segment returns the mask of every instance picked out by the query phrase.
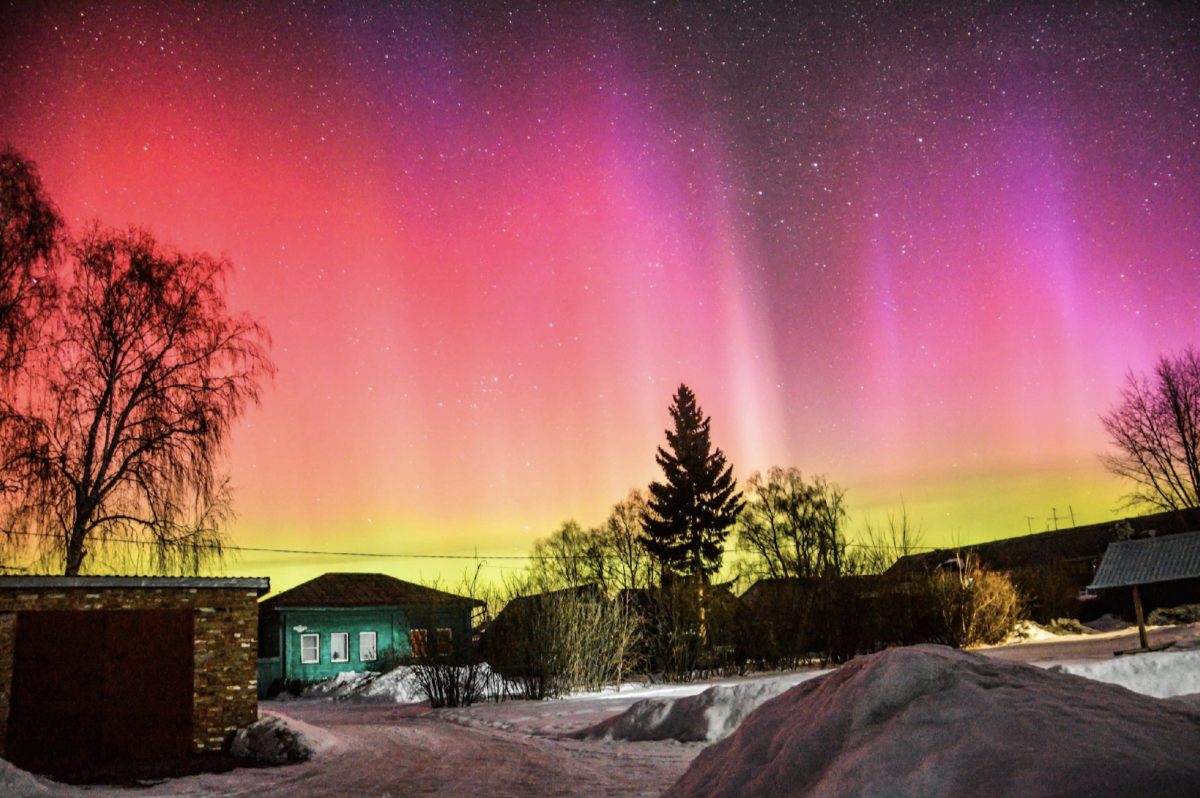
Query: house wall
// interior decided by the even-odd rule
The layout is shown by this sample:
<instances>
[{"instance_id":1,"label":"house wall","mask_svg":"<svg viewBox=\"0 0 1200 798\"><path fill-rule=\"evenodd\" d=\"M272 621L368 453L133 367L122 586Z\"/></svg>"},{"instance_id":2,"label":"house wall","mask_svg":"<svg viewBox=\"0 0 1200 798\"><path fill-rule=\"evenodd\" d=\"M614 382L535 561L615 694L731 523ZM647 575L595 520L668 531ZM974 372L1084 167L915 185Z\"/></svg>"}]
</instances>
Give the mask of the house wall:
<instances>
[{"instance_id":1,"label":"house wall","mask_svg":"<svg viewBox=\"0 0 1200 798\"><path fill-rule=\"evenodd\" d=\"M79 588L33 589L0 589L0 758L4 755L11 695L17 611L85 610L193 609L195 626L194 655L193 742L196 751L221 749L229 732L257 720L257 593L253 590L188 588Z\"/></svg>"},{"instance_id":2,"label":"house wall","mask_svg":"<svg viewBox=\"0 0 1200 798\"><path fill-rule=\"evenodd\" d=\"M428 629L432 646L435 628L450 628L456 653L462 651L461 646L469 644L471 633L471 609L465 605L444 607L324 608L278 608L281 642L280 651L282 679L313 682L331 678L342 672L363 672L374 663L360 661L359 632L374 631L377 635L377 647L381 659L389 649L398 657L406 657L412 654L408 635L413 628ZM330 636L335 633L348 633L350 661L342 663L332 663L330 655ZM320 638L320 663L301 663L301 638L302 634L318 634Z\"/></svg>"}]
</instances>

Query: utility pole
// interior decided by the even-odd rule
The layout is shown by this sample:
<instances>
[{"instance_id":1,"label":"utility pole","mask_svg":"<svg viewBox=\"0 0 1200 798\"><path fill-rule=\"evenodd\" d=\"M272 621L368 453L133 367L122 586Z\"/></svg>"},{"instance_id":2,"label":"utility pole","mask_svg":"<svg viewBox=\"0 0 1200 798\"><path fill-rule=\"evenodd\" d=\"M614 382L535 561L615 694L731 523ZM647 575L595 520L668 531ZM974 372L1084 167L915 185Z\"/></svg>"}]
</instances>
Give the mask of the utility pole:
<instances>
[{"instance_id":1,"label":"utility pole","mask_svg":"<svg viewBox=\"0 0 1200 798\"><path fill-rule=\"evenodd\" d=\"M1054 525L1055 531L1058 531L1058 518L1056 508L1052 508L1052 518Z\"/></svg>"},{"instance_id":2,"label":"utility pole","mask_svg":"<svg viewBox=\"0 0 1200 798\"><path fill-rule=\"evenodd\" d=\"M1034 520L1034 517L1026 516L1027 524L1029 530L1029 534L1032 535L1032 520Z\"/></svg>"},{"instance_id":3,"label":"utility pole","mask_svg":"<svg viewBox=\"0 0 1200 798\"><path fill-rule=\"evenodd\" d=\"M1076 526L1075 518L1073 513L1073 509L1070 504L1068 507L1070 514L1072 527Z\"/></svg>"}]
</instances>

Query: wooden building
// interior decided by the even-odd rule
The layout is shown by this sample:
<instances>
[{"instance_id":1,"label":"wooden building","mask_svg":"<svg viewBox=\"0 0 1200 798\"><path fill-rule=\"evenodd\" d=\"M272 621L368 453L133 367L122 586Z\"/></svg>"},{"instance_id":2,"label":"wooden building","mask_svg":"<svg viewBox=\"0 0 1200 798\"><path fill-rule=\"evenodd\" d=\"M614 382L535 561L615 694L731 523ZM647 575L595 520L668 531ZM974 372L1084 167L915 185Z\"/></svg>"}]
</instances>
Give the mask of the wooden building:
<instances>
[{"instance_id":1,"label":"wooden building","mask_svg":"<svg viewBox=\"0 0 1200 798\"><path fill-rule=\"evenodd\" d=\"M1145 615L1158 608L1200 603L1200 531L1190 533L1123 541L1110 544L1088 590L1106 592L1111 602L1127 605L1133 609L1139 629L1142 650L1150 650L1145 627Z\"/></svg>"},{"instance_id":2,"label":"wooden building","mask_svg":"<svg viewBox=\"0 0 1200 798\"><path fill-rule=\"evenodd\" d=\"M331 678L342 672L360 672L416 654L451 657L471 645L474 608L483 606L483 602L400 580L383 574L351 573L327 573L263 601L259 609L259 689L262 696L274 695L287 682L309 683Z\"/></svg>"},{"instance_id":3,"label":"wooden building","mask_svg":"<svg viewBox=\"0 0 1200 798\"><path fill-rule=\"evenodd\" d=\"M1 576L0 581L0 756L35 773L68 774L113 764L180 759L201 751L220 750L233 730L257 720L256 671L258 597L269 590L268 578L224 578Z\"/></svg>"}]
</instances>

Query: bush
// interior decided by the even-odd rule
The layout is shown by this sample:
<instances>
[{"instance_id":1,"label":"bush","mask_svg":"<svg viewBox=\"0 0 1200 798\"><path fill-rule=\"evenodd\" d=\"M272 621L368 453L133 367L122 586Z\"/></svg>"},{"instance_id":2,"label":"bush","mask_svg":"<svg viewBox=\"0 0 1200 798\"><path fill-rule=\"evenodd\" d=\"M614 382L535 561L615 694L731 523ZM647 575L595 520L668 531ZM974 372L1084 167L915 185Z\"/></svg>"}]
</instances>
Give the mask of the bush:
<instances>
[{"instance_id":1,"label":"bush","mask_svg":"<svg viewBox=\"0 0 1200 798\"><path fill-rule=\"evenodd\" d=\"M539 700L581 690L596 690L623 679L636 661L636 645L640 635L640 620L622 601L608 598L599 589L586 587L532 595L516 595L484 633L485 656L492 669L510 683L509 690L519 697Z\"/></svg>"},{"instance_id":2,"label":"bush","mask_svg":"<svg viewBox=\"0 0 1200 798\"><path fill-rule=\"evenodd\" d=\"M1081 571L1080 566L1061 562L1055 562L1036 567L1032 566L1022 567L1011 572L1012 581L1025 600L1029 619L1044 625L1060 618L1078 618L1081 603L1078 598L1080 586L1088 583L1090 575L1086 570Z\"/></svg>"},{"instance_id":3,"label":"bush","mask_svg":"<svg viewBox=\"0 0 1200 798\"><path fill-rule=\"evenodd\" d=\"M942 616L953 645L957 647L999 644L1009 635L1024 616L1022 598L1009 575L969 567L961 573L941 572L929 576L933 598Z\"/></svg>"}]
</instances>

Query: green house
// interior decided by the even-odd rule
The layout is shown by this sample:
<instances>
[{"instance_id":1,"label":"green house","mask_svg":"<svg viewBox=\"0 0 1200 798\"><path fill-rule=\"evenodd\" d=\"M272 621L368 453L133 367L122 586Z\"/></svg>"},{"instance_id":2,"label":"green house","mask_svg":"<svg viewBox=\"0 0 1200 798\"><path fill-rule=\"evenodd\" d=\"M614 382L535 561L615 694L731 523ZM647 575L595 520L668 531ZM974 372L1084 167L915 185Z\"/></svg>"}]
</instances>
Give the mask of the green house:
<instances>
[{"instance_id":1,"label":"green house","mask_svg":"<svg viewBox=\"0 0 1200 798\"><path fill-rule=\"evenodd\" d=\"M327 573L259 603L259 694L264 697L275 694L287 681L317 682L344 672L362 672L411 655L452 658L466 654L471 646L473 613L483 602L378 574L354 573Z\"/></svg>"}]
</instances>

